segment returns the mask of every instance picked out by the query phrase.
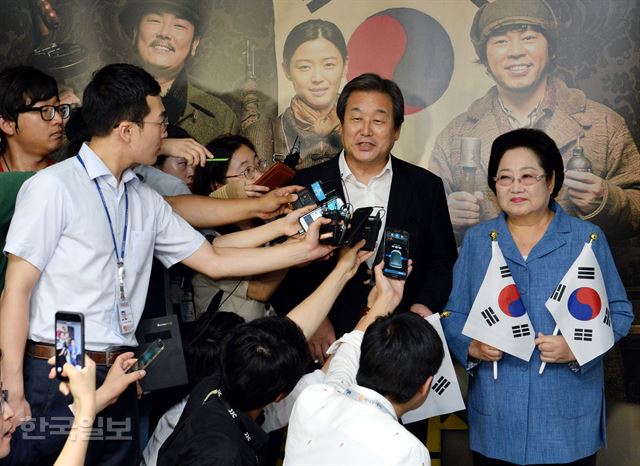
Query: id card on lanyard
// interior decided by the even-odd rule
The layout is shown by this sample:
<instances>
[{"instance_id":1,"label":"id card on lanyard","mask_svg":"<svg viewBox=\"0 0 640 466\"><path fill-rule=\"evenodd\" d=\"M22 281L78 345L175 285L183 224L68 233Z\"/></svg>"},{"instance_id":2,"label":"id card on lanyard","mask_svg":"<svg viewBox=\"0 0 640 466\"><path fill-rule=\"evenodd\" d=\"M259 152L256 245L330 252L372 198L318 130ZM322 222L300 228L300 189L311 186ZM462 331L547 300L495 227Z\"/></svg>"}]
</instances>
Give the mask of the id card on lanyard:
<instances>
[{"instance_id":1,"label":"id card on lanyard","mask_svg":"<svg viewBox=\"0 0 640 466\"><path fill-rule=\"evenodd\" d=\"M108 210L105 198L97 179L93 179L101 199L108 222L112 238L117 266L117 280L118 290L116 302L116 310L118 318L120 332L124 335L131 333L135 330L134 323L133 313L126 295L125 282L125 255L126 239L128 228L128 212L129 208L127 187L126 183L124 184L125 202L125 212L124 229L122 239L120 254L119 254L112 220ZM78 153L77 157L84 169L88 172L85 163Z\"/></svg>"}]
</instances>

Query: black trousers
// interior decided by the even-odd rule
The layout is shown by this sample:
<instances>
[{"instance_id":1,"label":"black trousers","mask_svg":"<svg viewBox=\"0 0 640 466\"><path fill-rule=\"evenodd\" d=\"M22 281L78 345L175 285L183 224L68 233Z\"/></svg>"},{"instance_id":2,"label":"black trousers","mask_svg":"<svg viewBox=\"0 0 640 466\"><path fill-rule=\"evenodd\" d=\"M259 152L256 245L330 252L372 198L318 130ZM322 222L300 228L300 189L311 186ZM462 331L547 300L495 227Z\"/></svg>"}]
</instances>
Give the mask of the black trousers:
<instances>
[{"instance_id":1,"label":"black trousers","mask_svg":"<svg viewBox=\"0 0 640 466\"><path fill-rule=\"evenodd\" d=\"M516 464L486 457L472 450L473 458L473 462L474 466L517 466ZM596 466L596 454L592 455L570 463L556 463L557 465L564 466ZM530 464L529 466L546 466L544 465Z\"/></svg>"},{"instance_id":2,"label":"black trousers","mask_svg":"<svg viewBox=\"0 0 640 466\"><path fill-rule=\"evenodd\" d=\"M33 419L21 425L13 435L11 454L1 464L25 466L53 464L67 439L73 419L73 415L68 407L72 402L72 396L63 396L58 389L59 381L46 378L50 368L47 361L26 356L24 362L25 396L31 407ZM107 466L131 466L139 464L138 413L135 385L131 384L116 403L106 408L97 416L93 427L85 464ZM101 386L109 370L104 366L96 366L96 386Z\"/></svg>"}]
</instances>

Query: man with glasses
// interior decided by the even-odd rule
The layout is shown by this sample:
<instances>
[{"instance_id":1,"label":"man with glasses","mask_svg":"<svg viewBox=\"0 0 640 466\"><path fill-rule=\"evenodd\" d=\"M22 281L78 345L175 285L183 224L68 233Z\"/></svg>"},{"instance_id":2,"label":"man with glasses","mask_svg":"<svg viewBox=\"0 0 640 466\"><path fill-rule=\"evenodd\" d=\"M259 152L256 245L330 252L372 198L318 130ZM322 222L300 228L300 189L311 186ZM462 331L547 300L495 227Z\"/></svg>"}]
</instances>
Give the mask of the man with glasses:
<instances>
[{"instance_id":1,"label":"man with glasses","mask_svg":"<svg viewBox=\"0 0 640 466\"><path fill-rule=\"evenodd\" d=\"M60 104L57 85L55 79L34 68L26 66L19 66L5 69L0 72L0 246L4 247L5 239L13 213L17 194L23 183L37 171L54 163L50 156L62 146L63 122L69 117L70 105ZM0 253L0 292L3 288L7 259Z\"/></svg>"},{"instance_id":2,"label":"man with glasses","mask_svg":"<svg viewBox=\"0 0 640 466\"><path fill-rule=\"evenodd\" d=\"M37 171L52 164L51 155L62 146L63 123L70 115L70 104L60 104L56 80L34 68L26 66L4 69L0 74L0 145L0 172L20 172Z\"/></svg>"}]
</instances>

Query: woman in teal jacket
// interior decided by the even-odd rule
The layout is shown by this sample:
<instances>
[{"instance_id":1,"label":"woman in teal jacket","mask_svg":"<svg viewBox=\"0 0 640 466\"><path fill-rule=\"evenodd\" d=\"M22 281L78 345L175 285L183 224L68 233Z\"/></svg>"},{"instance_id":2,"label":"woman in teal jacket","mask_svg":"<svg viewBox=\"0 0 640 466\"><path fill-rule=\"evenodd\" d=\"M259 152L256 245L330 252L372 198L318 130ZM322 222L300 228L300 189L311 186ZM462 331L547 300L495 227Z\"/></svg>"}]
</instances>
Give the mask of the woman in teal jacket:
<instances>
[{"instance_id":1,"label":"woman in teal jacket","mask_svg":"<svg viewBox=\"0 0 640 466\"><path fill-rule=\"evenodd\" d=\"M450 317L442 320L449 348L469 372L468 416L471 448L476 466L513 464L524 465L551 464L595 465L596 453L605 440L605 406L602 355L580 367L562 335L553 336L555 321L545 306L547 300L577 257L593 232L598 236L592 247L604 277L615 340L625 336L633 318L632 309L603 233L597 226L566 214L554 200L563 184L563 165L561 156L553 140L540 130L518 129L500 136L493 143L488 169L488 181L502 211L498 217L476 226L467 232L455 267L452 292L446 308L451 311ZM464 336L461 332L485 274L491 257L491 231L498 232L497 239L536 334L536 347L529 361L525 362L488 345ZM499 360L499 377L494 381L491 362ZM542 361L547 363L544 373L538 374Z\"/></svg>"}]
</instances>

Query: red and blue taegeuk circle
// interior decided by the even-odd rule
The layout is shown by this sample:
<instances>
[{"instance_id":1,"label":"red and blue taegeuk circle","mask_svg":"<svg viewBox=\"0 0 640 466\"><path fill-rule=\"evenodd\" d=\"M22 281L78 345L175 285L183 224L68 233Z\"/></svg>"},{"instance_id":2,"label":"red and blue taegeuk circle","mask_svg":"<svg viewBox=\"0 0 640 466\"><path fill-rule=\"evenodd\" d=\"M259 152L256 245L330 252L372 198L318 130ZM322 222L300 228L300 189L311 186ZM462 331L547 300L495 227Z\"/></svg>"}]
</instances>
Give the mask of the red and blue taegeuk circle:
<instances>
[{"instance_id":1,"label":"red and blue taegeuk circle","mask_svg":"<svg viewBox=\"0 0 640 466\"><path fill-rule=\"evenodd\" d=\"M573 291L569 297L567 303L568 310L573 317L581 321L588 321L594 319L599 315L602 305L601 299L597 291L588 287L581 287Z\"/></svg>"},{"instance_id":2,"label":"red and blue taegeuk circle","mask_svg":"<svg viewBox=\"0 0 640 466\"><path fill-rule=\"evenodd\" d=\"M520 317L522 316L527 312L521 299L519 292L515 284L511 284L504 287L500 292L498 296L498 304L503 313L511 317Z\"/></svg>"},{"instance_id":3,"label":"red and blue taegeuk circle","mask_svg":"<svg viewBox=\"0 0 640 466\"><path fill-rule=\"evenodd\" d=\"M364 73L376 73L384 78L394 80L402 90L405 103L405 115L416 113L426 108L438 100L448 88L454 68L454 51L449 35L441 24L434 18L420 11L410 8L391 8L370 16L355 29L347 44L349 59L347 78L350 80Z\"/></svg>"}]
</instances>

